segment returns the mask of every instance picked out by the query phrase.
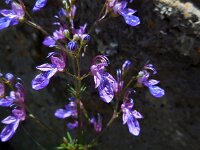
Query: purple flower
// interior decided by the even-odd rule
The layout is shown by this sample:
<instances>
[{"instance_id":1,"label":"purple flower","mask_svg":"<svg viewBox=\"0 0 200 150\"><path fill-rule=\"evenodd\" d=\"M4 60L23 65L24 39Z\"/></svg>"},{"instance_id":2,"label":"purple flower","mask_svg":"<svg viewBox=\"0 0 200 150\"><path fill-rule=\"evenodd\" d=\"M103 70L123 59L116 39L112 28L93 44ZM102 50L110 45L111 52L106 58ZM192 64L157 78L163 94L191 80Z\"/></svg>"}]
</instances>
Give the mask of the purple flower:
<instances>
[{"instance_id":1,"label":"purple flower","mask_svg":"<svg viewBox=\"0 0 200 150\"><path fill-rule=\"evenodd\" d=\"M75 29L73 32L73 33L76 38L77 36L80 41L88 42L90 38L91 37L87 34L85 32L87 25L88 24L84 24L84 26L80 26L79 29Z\"/></svg>"},{"instance_id":2,"label":"purple flower","mask_svg":"<svg viewBox=\"0 0 200 150\"><path fill-rule=\"evenodd\" d=\"M152 64L149 64L144 66L144 70L140 71L138 74L138 80L137 82L138 86L144 85L149 88L150 93L155 97L159 98L165 95L165 91L161 88L159 86L155 86L160 82L158 81L153 79L149 79L150 73L146 70L150 70L154 72L152 73L155 74L157 73L155 69Z\"/></svg>"},{"instance_id":3,"label":"purple flower","mask_svg":"<svg viewBox=\"0 0 200 150\"><path fill-rule=\"evenodd\" d=\"M43 88L47 86L51 77L52 77L58 72L62 72L64 70L65 66L65 62L63 57L60 53L52 52L47 56L47 57L51 59L51 64L47 63L41 65L36 67L39 70L43 71L43 73L41 73L35 77L32 81L32 88L36 90L42 89Z\"/></svg>"},{"instance_id":4,"label":"purple flower","mask_svg":"<svg viewBox=\"0 0 200 150\"><path fill-rule=\"evenodd\" d=\"M13 103L16 98L15 93L16 92L12 91L10 92L10 96L6 96L5 98L1 98L0 101L0 106L6 107L10 107Z\"/></svg>"},{"instance_id":5,"label":"purple flower","mask_svg":"<svg viewBox=\"0 0 200 150\"><path fill-rule=\"evenodd\" d=\"M139 123L137 120L138 119L144 118L143 117L140 113L135 110L133 110L134 102L133 104L133 99L129 98L129 93L130 95L131 91L127 91L125 94L124 98L123 103L121 106L121 109L123 113L123 124L126 124L127 123L129 130L130 133L136 136L138 136L140 132L140 128Z\"/></svg>"},{"instance_id":6,"label":"purple flower","mask_svg":"<svg viewBox=\"0 0 200 150\"><path fill-rule=\"evenodd\" d=\"M99 113L98 114L97 119L96 121L95 117L93 117L90 119L90 123L93 124L95 132L96 131L97 132L101 132L102 128L102 119Z\"/></svg>"},{"instance_id":7,"label":"purple flower","mask_svg":"<svg viewBox=\"0 0 200 150\"><path fill-rule=\"evenodd\" d=\"M75 102L76 101L70 101L68 105L66 105L64 109L57 109L54 115L58 118L63 119L70 117L78 118L77 117L77 106Z\"/></svg>"},{"instance_id":8,"label":"purple flower","mask_svg":"<svg viewBox=\"0 0 200 150\"><path fill-rule=\"evenodd\" d=\"M11 115L7 117L3 120L2 121L3 124L6 124L6 126L2 131L0 134L1 141L4 142L8 141L14 134L15 133L17 128L18 128L20 122L25 120L26 116L24 100L25 100L24 88L22 84L18 82L17 82L15 86L17 90L14 92L15 91L11 91L10 96L6 97L5 99L1 99L0 102L0 106L9 106L9 107L13 106L12 114ZM3 101L5 102L2 102Z\"/></svg>"},{"instance_id":9,"label":"purple flower","mask_svg":"<svg viewBox=\"0 0 200 150\"><path fill-rule=\"evenodd\" d=\"M107 9L106 13L110 12L112 9L114 13L117 14L121 15L124 19L127 24L131 26L138 26L136 25L140 24L140 20L137 16L133 15L136 11L132 9L128 8L126 8L128 3L125 1L118 2L117 0L113 0L109 1L109 0L107 2ZM133 0L130 0L130 4L132 1ZM105 15L104 16L105 18Z\"/></svg>"},{"instance_id":10,"label":"purple flower","mask_svg":"<svg viewBox=\"0 0 200 150\"><path fill-rule=\"evenodd\" d=\"M111 101L114 97L114 85L116 82L112 75L104 71L105 67L108 66L108 59L107 57L102 55L99 55L94 58L92 66L90 68L91 72L93 75L94 76L95 88L98 88L99 94L103 101L107 102L107 103L111 102Z\"/></svg>"},{"instance_id":11,"label":"purple flower","mask_svg":"<svg viewBox=\"0 0 200 150\"><path fill-rule=\"evenodd\" d=\"M71 117L73 118L77 118L78 114L77 113L77 105L74 98L69 98L70 101L69 104L66 105L64 109L57 109L55 113L53 114L58 118L63 119ZM72 123L67 123L67 128L69 129L73 129L77 127L78 126L78 122L76 120Z\"/></svg>"},{"instance_id":12,"label":"purple flower","mask_svg":"<svg viewBox=\"0 0 200 150\"><path fill-rule=\"evenodd\" d=\"M11 5L12 9L10 10L6 9L0 10L0 14L4 16L5 17L1 17L0 20L0 30L9 27L7 26L12 26L18 24L19 20L22 20L24 16L24 14L25 14L23 9L22 6L17 3L13 2L12 3Z\"/></svg>"},{"instance_id":13,"label":"purple flower","mask_svg":"<svg viewBox=\"0 0 200 150\"><path fill-rule=\"evenodd\" d=\"M12 110L12 115L7 117L3 120L2 121L3 124L6 124L6 126L2 131L0 134L1 141L4 142L8 141L14 134L15 133L17 128L18 128L20 122L25 120L26 114L25 115L25 110L23 109L16 109Z\"/></svg>"},{"instance_id":14,"label":"purple flower","mask_svg":"<svg viewBox=\"0 0 200 150\"><path fill-rule=\"evenodd\" d=\"M56 45L56 41L65 39L65 34L66 30L64 30L64 29L60 27L60 29L55 31L54 33L53 31L53 36L51 37L52 36L48 36L44 39L43 44L46 46L51 47L55 47Z\"/></svg>"},{"instance_id":15,"label":"purple flower","mask_svg":"<svg viewBox=\"0 0 200 150\"><path fill-rule=\"evenodd\" d=\"M45 6L47 2L47 0L37 0L33 8L33 10L34 12L39 10Z\"/></svg>"}]
</instances>

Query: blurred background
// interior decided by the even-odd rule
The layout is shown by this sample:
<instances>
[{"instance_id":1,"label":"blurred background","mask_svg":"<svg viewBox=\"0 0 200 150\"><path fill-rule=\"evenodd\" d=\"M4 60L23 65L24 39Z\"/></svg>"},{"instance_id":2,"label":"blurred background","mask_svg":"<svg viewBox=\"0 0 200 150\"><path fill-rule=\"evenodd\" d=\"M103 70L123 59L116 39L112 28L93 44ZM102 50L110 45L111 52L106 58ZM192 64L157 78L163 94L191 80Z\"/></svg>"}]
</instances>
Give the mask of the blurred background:
<instances>
[{"instance_id":1,"label":"blurred background","mask_svg":"<svg viewBox=\"0 0 200 150\"><path fill-rule=\"evenodd\" d=\"M131 27L126 24L122 17L112 18L98 25L91 33L91 39L88 49L85 54L85 60L82 64L83 73L88 72L93 57L98 54L107 54L111 62L109 68L110 72L114 75L117 68L121 67L122 63L127 59L131 60L135 69L134 75L140 70L147 61L151 62L157 68L158 74L154 78L161 81L160 86L165 90L166 94L162 99L157 99L151 96L146 88L139 89L133 98L135 99L135 109L139 111L145 118L140 120L141 132L138 137L133 136L129 133L126 125L122 125L121 118L117 119L102 137L100 138L98 150L173 150L199 150L200 134L200 31L200 0L136 0L128 6L137 10L137 14L141 20L141 24L136 27ZM47 62L46 55L53 50L42 45L42 42L45 37L42 33L24 24L20 24L0 31L0 71L4 73L10 72L23 79L26 87L26 103L34 114L48 126L56 132L60 134L66 133L66 121L60 120L54 117L55 110L64 106L67 102L68 97L66 79L59 75L53 78L48 87L40 91L36 91L31 88L31 80L39 73L34 67ZM12 139L6 143L0 143L0 149L5 150L40 150L41 148L37 143L39 143L48 150L55 149L61 142L59 138L52 134L32 120L26 120L21 125ZM75 24L76 27L88 22L88 30L96 19L105 0L83 0L77 1L78 7ZM111 115L111 107L103 102L98 97L98 92L94 88L93 78L91 77L84 82L88 85L87 99L84 101L88 110L94 113L100 112L103 116L104 126ZM60 0L48 0L47 6L40 11L33 14L35 22L39 24L51 33L57 28L51 24L55 21L54 16L58 11L61 6ZM0 107L0 118L1 120L7 116L6 109ZM24 1L30 11L36 1ZM1 0L0 5L1 9L8 7ZM2 123L0 130L4 129Z\"/></svg>"}]
</instances>

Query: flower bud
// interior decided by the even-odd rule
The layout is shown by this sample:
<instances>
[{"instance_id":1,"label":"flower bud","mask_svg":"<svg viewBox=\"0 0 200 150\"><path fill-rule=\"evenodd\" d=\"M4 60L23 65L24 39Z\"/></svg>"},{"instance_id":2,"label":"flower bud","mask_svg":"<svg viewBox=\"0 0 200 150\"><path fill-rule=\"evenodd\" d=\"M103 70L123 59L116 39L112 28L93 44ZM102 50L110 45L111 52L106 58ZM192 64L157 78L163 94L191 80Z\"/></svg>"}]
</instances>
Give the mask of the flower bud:
<instances>
[{"instance_id":1,"label":"flower bud","mask_svg":"<svg viewBox=\"0 0 200 150\"><path fill-rule=\"evenodd\" d=\"M5 76L5 79L10 82L13 82L14 76L13 74L9 73L8 72Z\"/></svg>"},{"instance_id":2,"label":"flower bud","mask_svg":"<svg viewBox=\"0 0 200 150\"><path fill-rule=\"evenodd\" d=\"M87 43L90 39L90 35L86 34L83 34L82 37L82 41L83 43Z\"/></svg>"},{"instance_id":3,"label":"flower bud","mask_svg":"<svg viewBox=\"0 0 200 150\"><path fill-rule=\"evenodd\" d=\"M76 51L78 49L78 45L77 42L72 40L72 41L69 42L67 46L67 49L70 51Z\"/></svg>"},{"instance_id":4,"label":"flower bud","mask_svg":"<svg viewBox=\"0 0 200 150\"><path fill-rule=\"evenodd\" d=\"M65 36L65 37L69 39L70 38L70 34L69 30L65 29L63 32Z\"/></svg>"}]
</instances>

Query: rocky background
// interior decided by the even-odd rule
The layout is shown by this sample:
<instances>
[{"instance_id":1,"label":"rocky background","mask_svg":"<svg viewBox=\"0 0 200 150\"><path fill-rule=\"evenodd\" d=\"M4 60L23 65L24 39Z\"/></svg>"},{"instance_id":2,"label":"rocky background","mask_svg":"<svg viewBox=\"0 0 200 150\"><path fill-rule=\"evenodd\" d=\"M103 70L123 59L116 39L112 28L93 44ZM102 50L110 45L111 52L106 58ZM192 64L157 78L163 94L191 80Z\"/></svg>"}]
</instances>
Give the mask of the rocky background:
<instances>
[{"instance_id":1,"label":"rocky background","mask_svg":"<svg viewBox=\"0 0 200 150\"><path fill-rule=\"evenodd\" d=\"M146 88L139 89L135 95L135 108L144 115L144 119L140 120L141 134L137 137L132 136L128 131L127 125L122 125L121 118L117 119L107 131L100 140L99 146L98 150L170 150L196 150L200 149L199 143L200 141L200 80L200 4L199 0L136 0L128 6L138 10L137 14L141 19L141 24L135 28L127 26L122 17L113 18L99 24L91 33L92 39L86 54L85 60L82 64L83 72L88 72L92 57L100 53L107 54L111 62L109 69L114 76L116 68L120 67L124 60L128 59L132 61L136 72L149 60L157 69L158 73L154 78L161 81L160 86L165 89L166 95L160 99L156 99L151 96ZM58 134L62 134L66 132L65 121L57 119L53 116L56 109L61 107L66 104L68 95L67 90L66 80L61 76L54 77L48 87L40 91L35 91L31 89L31 81L37 73L36 66L48 61L45 57L49 52L53 50L42 45L41 41L45 38L42 33L24 24L23 24L0 31L0 72L10 72L23 79L27 88L27 98L26 103L35 115ZM39 143L48 150L53 149L60 143L60 139L42 127L32 120L27 120L22 124L13 138L8 143L0 143L0 149L5 150L41 150ZM80 0L78 6L78 11L76 17L76 25L82 25L87 21L89 29L97 17L103 4L104 0ZM111 111L111 107L102 102L97 96L98 94L94 87L93 79L92 77L84 82L89 85L88 88L91 92L86 93L87 99L85 102L88 109L94 113L99 112L103 115L104 125L109 118ZM60 8L59 0L49 0L47 6L42 10L34 14L34 20L50 32L54 30L51 24L56 20L52 18ZM34 1L23 0L29 10L33 6ZM1 112L0 119L3 119L7 114L6 110L1 107ZM1 0L0 5L1 9L6 7Z\"/></svg>"}]
</instances>

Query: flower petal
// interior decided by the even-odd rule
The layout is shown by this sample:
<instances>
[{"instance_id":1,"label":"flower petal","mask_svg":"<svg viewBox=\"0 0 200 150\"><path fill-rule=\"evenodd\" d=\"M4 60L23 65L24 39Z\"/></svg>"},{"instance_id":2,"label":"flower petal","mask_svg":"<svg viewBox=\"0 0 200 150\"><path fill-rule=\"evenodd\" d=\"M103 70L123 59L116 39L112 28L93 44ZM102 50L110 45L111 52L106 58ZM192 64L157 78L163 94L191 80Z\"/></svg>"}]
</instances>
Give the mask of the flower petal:
<instances>
[{"instance_id":1,"label":"flower petal","mask_svg":"<svg viewBox=\"0 0 200 150\"><path fill-rule=\"evenodd\" d=\"M78 121L74 121L73 123L67 123L67 127L70 131L71 130L78 127Z\"/></svg>"},{"instance_id":2,"label":"flower petal","mask_svg":"<svg viewBox=\"0 0 200 150\"><path fill-rule=\"evenodd\" d=\"M39 70L44 71L50 71L56 68L56 65L51 64L47 63L46 63L44 64L43 64L39 66L35 67Z\"/></svg>"},{"instance_id":3,"label":"flower petal","mask_svg":"<svg viewBox=\"0 0 200 150\"><path fill-rule=\"evenodd\" d=\"M146 69L148 69L153 71L153 74L156 74L157 72L153 65L154 64L148 64L143 67Z\"/></svg>"},{"instance_id":4,"label":"flower petal","mask_svg":"<svg viewBox=\"0 0 200 150\"><path fill-rule=\"evenodd\" d=\"M4 142L8 141L14 134L15 133L17 128L18 128L19 124L19 122L21 121L17 120L11 124L7 125L2 131L0 135L1 141Z\"/></svg>"},{"instance_id":5,"label":"flower petal","mask_svg":"<svg viewBox=\"0 0 200 150\"><path fill-rule=\"evenodd\" d=\"M136 119L137 118L135 118L131 115L130 115L127 121L127 123L129 130L130 133L136 136L138 136L140 132L140 128L139 123Z\"/></svg>"},{"instance_id":6,"label":"flower petal","mask_svg":"<svg viewBox=\"0 0 200 150\"><path fill-rule=\"evenodd\" d=\"M132 26L136 26L140 24L140 19L137 17L133 15L123 15L125 21L128 25Z\"/></svg>"},{"instance_id":7,"label":"flower petal","mask_svg":"<svg viewBox=\"0 0 200 150\"><path fill-rule=\"evenodd\" d=\"M103 101L107 103L111 102L114 97L114 92L112 88L111 89L110 84L107 84L103 83L105 84L100 84L99 88L98 86L99 95Z\"/></svg>"},{"instance_id":8,"label":"flower petal","mask_svg":"<svg viewBox=\"0 0 200 150\"><path fill-rule=\"evenodd\" d=\"M16 121L17 120L16 117L12 116L10 116L6 117L4 120L0 121L4 124L10 124Z\"/></svg>"},{"instance_id":9,"label":"flower petal","mask_svg":"<svg viewBox=\"0 0 200 150\"><path fill-rule=\"evenodd\" d=\"M57 109L54 115L59 118L63 119L71 116L72 115L72 111L64 109Z\"/></svg>"},{"instance_id":10,"label":"flower petal","mask_svg":"<svg viewBox=\"0 0 200 150\"><path fill-rule=\"evenodd\" d=\"M47 2L47 0L37 0L33 8L33 10L34 12L39 10L45 6Z\"/></svg>"},{"instance_id":11,"label":"flower petal","mask_svg":"<svg viewBox=\"0 0 200 150\"><path fill-rule=\"evenodd\" d=\"M51 56L51 60L52 64L54 64L58 70L59 71L63 71L65 67L65 63L63 59L62 60L62 55L61 58L57 57Z\"/></svg>"},{"instance_id":12,"label":"flower petal","mask_svg":"<svg viewBox=\"0 0 200 150\"><path fill-rule=\"evenodd\" d=\"M0 99L0 106L6 107L10 107L11 104L12 106L12 104L14 100L14 99L10 97L8 97Z\"/></svg>"},{"instance_id":13,"label":"flower petal","mask_svg":"<svg viewBox=\"0 0 200 150\"><path fill-rule=\"evenodd\" d=\"M16 14L12 11L14 10L10 10L4 9L2 10L0 10L0 14L1 14L5 17L7 17L11 19L12 18L16 17Z\"/></svg>"},{"instance_id":14,"label":"flower petal","mask_svg":"<svg viewBox=\"0 0 200 150\"><path fill-rule=\"evenodd\" d=\"M15 109L13 110L12 111L12 112L15 117L21 121L25 120L26 116L25 110L23 109Z\"/></svg>"},{"instance_id":15,"label":"flower petal","mask_svg":"<svg viewBox=\"0 0 200 150\"><path fill-rule=\"evenodd\" d=\"M0 17L0 30L6 28L10 25L11 21L11 19L6 17L2 17L1 19Z\"/></svg>"},{"instance_id":16,"label":"flower petal","mask_svg":"<svg viewBox=\"0 0 200 150\"><path fill-rule=\"evenodd\" d=\"M56 41L51 37L49 36L45 38L43 42L43 45L50 47L52 47L56 46Z\"/></svg>"},{"instance_id":17,"label":"flower petal","mask_svg":"<svg viewBox=\"0 0 200 150\"><path fill-rule=\"evenodd\" d=\"M13 12L16 16L16 18L24 18L22 17L26 14L25 13L23 9L22 6L17 3L13 2L12 5L12 10Z\"/></svg>"},{"instance_id":18,"label":"flower petal","mask_svg":"<svg viewBox=\"0 0 200 150\"><path fill-rule=\"evenodd\" d=\"M155 97L159 98L165 95L165 91L161 88L157 86L149 86L150 93Z\"/></svg>"},{"instance_id":19,"label":"flower petal","mask_svg":"<svg viewBox=\"0 0 200 150\"><path fill-rule=\"evenodd\" d=\"M49 82L49 79L57 72L57 68L54 69L50 71L48 71L44 73L42 73L36 76L32 81L32 88L36 90L39 90L47 86Z\"/></svg>"},{"instance_id":20,"label":"flower petal","mask_svg":"<svg viewBox=\"0 0 200 150\"><path fill-rule=\"evenodd\" d=\"M123 9L118 12L122 15L132 15L137 11L129 8L126 9Z\"/></svg>"},{"instance_id":21,"label":"flower petal","mask_svg":"<svg viewBox=\"0 0 200 150\"><path fill-rule=\"evenodd\" d=\"M152 79L150 79L149 81L148 79L148 84L151 85L155 85L159 83L160 81Z\"/></svg>"},{"instance_id":22,"label":"flower petal","mask_svg":"<svg viewBox=\"0 0 200 150\"><path fill-rule=\"evenodd\" d=\"M144 117L137 111L135 110L131 112L133 116L137 119L140 119Z\"/></svg>"}]
</instances>

